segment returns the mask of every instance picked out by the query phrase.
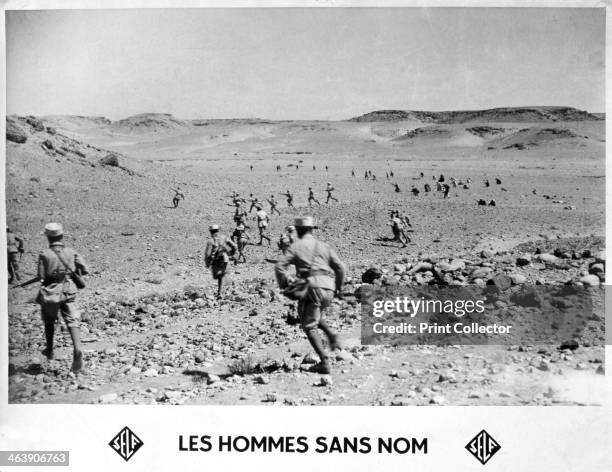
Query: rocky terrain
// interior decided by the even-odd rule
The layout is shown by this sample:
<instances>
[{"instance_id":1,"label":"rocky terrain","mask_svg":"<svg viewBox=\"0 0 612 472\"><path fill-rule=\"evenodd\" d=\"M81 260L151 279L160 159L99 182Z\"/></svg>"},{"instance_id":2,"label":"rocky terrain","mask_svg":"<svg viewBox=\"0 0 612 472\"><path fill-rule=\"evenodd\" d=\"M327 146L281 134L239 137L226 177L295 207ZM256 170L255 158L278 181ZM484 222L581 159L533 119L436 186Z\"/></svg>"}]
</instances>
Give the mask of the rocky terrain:
<instances>
[{"instance_id":1,"label":"rocky terrain","mask_svg":"<svg viewBox=\"0 0 612 472\"><path fill-rule=\"evenodd\" d=\"M467 405L472 404L600 404L604 393L603 307L604 253L604 122L572 109L538 107L521 112L514 123L502 109L469 117L463 112L373 120L365 119L342 122L272 122L264 120L180 120L169 115L147 114L113 122L102 117L10 117L7 121L7 223L27 240L22 264L27 277L33 275L37 254L44 246L43 224L54 219L63 222L69 243L82 253L93 270L78 300L82 310L86 368L78 377L70 373L70 340L65 331L58 333L56 360L48 361L42 357L43 332L34 298L36 287L9 290L9 393L11 403L130 403ZM521 343L505 346L363 346L360 342L361 305L358 298L363 286L492 285L511 291L525 285L568 285L588 287L595 305L584 330L561 343L542 345ZM346 291L357 296L335 301L327 316L343 337L344 349L334 354L333 376L318 376L303 370L315 360L301 331L284 320L293 307L276 289L271 261L280 256L276 247L247 246L248 263L233 266L225 299L215 301L213 283L203 261L208 224L215 222L231 233L231 191L264 199L275 193L283 215L272 217L271 232L274 240L294 216L311 212L322 226L318 236L334 245L349 269ZM389 240L388 210L401 208L412 220L411 243L405 249ZM309 209L306 204L307 186L312 186L323 203L325 183L332 182L340 202ZM432 177L442 174L464 181L471 176L470 188L452 187L448 200L440 197ZM187 199L177 209L171 208L172 188L181 185ZM288 210L280 193L289 188L295 193L297 210ZM362 179L367 168L377 175L376 181ZM414 186L422 190L417 197L409 191ZM423 192L428 181L435 191Z\"/></svg>"}]
</instances>

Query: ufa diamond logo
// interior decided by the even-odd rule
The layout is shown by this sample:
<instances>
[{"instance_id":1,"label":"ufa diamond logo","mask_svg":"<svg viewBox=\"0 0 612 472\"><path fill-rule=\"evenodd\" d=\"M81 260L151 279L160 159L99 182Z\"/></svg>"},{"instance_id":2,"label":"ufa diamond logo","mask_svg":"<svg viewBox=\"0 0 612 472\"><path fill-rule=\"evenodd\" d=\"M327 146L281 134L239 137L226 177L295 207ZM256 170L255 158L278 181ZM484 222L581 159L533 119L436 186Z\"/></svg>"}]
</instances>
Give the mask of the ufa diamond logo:
<instances>
[{"instance_id":1,"label":"ufa diamond logo","mask_svg":"<svg viewBox=\"0 0 612 472\"><path fill-rule=\"evenodd\" d=\"M142 440L126 426L109 442L109 446L116 452L127 462L140 448L143 444Z\"/></svg>"},{"instance_id":2,"label":"ufa diamond logo","mask_svg":"<svg viewBox=\"0 0 612 472\"><path fill-rule=\"evenodd\" d=\"M483 428L466 446L466 449L477 459L484 465L492 457L502 448Z\"/></svg>"}]
</instances>

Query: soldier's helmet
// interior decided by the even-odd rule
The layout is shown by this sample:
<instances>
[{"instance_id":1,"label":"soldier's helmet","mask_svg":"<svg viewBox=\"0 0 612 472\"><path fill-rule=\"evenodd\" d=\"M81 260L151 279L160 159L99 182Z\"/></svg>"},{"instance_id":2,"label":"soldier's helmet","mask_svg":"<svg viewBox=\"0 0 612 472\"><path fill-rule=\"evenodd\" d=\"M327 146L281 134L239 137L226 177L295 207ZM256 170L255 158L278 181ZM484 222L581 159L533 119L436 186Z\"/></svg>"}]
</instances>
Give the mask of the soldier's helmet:
<instances>
[{"instance_id":1,"label":"soldier's helmet","mask_svg":"<svg viewBox=\"0 0 612 472\"><path fill-rule=\"evenodd\" d=\"M51 237L55 237L63 235L63 228L61 224L53 222L46 225L45 224L44 231L45 235Z\"/></svg>"},{"instance_id":2,"label":"soldier's helmet","mask_svg":"<svg viewBox=\"0 0 612 472\"><path fill-rule=\"evenodd\" d=\"M215 224L213 224L209 226L209 231L211 232L215 232L219 230L219 225Z\"/></svg>"}]
</instances>

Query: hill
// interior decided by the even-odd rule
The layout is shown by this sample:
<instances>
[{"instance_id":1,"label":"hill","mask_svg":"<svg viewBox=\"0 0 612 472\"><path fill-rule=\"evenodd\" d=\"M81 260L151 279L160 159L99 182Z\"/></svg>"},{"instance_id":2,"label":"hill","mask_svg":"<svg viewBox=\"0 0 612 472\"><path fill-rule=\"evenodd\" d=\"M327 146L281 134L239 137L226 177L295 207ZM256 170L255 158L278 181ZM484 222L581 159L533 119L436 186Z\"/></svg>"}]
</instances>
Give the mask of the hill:
<instances>
[{"instance_id":1,"label":"hill","mask_svg":"<svg viewBox=\"0 0 612 472\"><path fill-rule=\"evenodd\" d=\"M375 111L347 120L353 122L407 121L418 121L423 123L452 124L498 122L545 122L602 120L600 116L570 107L540 106L542 107L512 107L481 110L449 111L431 112L433 111L387 110Z\"/></svg>"}]
</instances>

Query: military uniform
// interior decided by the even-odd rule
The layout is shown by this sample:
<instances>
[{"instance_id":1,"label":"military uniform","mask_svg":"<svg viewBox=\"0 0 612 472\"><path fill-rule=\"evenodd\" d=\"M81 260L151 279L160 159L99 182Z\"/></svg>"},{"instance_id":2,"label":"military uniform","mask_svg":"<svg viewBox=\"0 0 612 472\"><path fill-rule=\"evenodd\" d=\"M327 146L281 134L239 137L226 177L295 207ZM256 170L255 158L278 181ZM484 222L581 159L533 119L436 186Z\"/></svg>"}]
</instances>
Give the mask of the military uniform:
<instances>
[{"instance_id":1,"label":"military uniform","mask_svg":"<svg viewBox=\"0 0 612 472\"><path fill-rule=\"evenodd\" d=\"M329 245L315 239L312 234L306 234L289 247L284 257L277 263L275 271L278 283L281 289L286 287L290 281L289 267L294 264L298 277L307 276L309 287L306 297L299 301L298 310L302 327L307 329L316 327L321 319L322 311L329 306L333 298L335 290L340 290L344 280L345 268L335 252Z\"/></svg>"},{"instance_id":2,"label":"military uniform","mask_svg":"<svg viewBox=\"0 0 612 472\"><path fill-rule=\"evenodd\" d=\"M261 206L258 206L256 216L259 232L260 239L259 244L261 245L265 238L268 242L269 245L271 241L266 232L269 222L269 218L266 212L262 208Z\"/></svg>"},{"instance_id":3,"label":"military uniform","mask_svg":"<svg viewBox=\"0 0 612 472\"><path fill-rule=\"evenodd\" d=\"M247 234L245 224L239 223L234 230L231 237L232 241L236 244L238 254L236 255L235 260L236 265L240 260L246 263L246 258L244 254L244 249L249 239L248 232Z\"/></svg>"},{"instance_id":4,"label":"military uniform","mask_svg":"<svg viewBox=\"0 0 612 472\"><path fill-rule=\"evenodd\" d=\"M286 232L281 234L278 244L278 246L282 253L285 254L291 245L297 240L297 236L294 229L289 229L293 227L288 227Z\"/></svg>"},{"instance_id":5,"label":"military uniform","mask_svg":"<svg viewBox=\"0 0 612 472\"><path fill-rule=\"evenodd\" d=\"M24 247L23 240L17 236L7 228L7 262L9 279L8 283L12 283L15 278L17 281L21 280L19 272L19 254L24 253Z\"/></svg>"},{"instance_id":6,"label":"military uniform","mask_svg":"<svg viewBox=\"0 0 612 472\"><path fill-rule=\"evenodd\" d=\"M229 261L229 255L236 250L236 246L227 236L217 233L213 235L211 240L207 242L205 253L205 260L206 266L211 268L213 279L217 280L221 278L225 275Z\"/></svg>"},{"instance_id":7,"label":"military uniform","mask_svg":"<svg viewBox=\"0 0 612 472\"><path fill-rule=\"evenodd\" d=\"M41 311L43 323L54 323L58 318L59 311L68 328L79 326L80 314L75 304L77 289L70 276L70 271L83 275L88 274L88 269L84 260L74 249L65 247L63 242L51 243L49 248L42 251L39 256L38 263L38 275L43 287L48 287L54 284L63 284L62 290L65 300L58 305L41 303ZM68 265L68 270L64 264Z\"/></svg>"}]
</instances>

